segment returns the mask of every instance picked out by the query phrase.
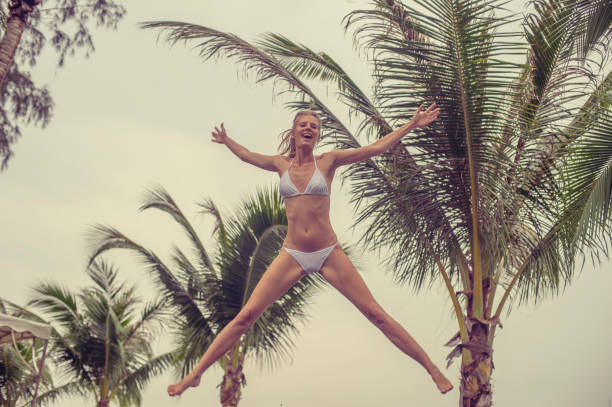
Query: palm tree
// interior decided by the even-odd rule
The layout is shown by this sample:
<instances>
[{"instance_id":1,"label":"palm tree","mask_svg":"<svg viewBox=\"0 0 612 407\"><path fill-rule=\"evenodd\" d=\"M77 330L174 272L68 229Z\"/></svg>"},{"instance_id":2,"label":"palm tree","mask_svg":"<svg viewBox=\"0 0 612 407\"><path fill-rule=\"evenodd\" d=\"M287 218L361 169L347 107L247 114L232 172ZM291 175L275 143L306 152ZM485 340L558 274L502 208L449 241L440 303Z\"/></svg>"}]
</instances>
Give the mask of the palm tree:
<instances>
[{"instance_id":1,"label":"palm tree","mask_svg":"<svg viewBox=\"0 0 612 407\"><path fill-rule=\"evenodd\" d=\"M9 0L9 14L4 35L0 43L0 84L3 82L15 55L17 49L23 33L29 16L36 6L40 4L42 0Z\"/></svg>"},{"instance_id":2,"label":"palm tree","mask_svg":"<svg viewBox=\"0 0 612 407\"><path fill-rule=\"evenodd\" d=\"M181 248L175 247L172 256L172 268L164 263L156 254L112 228L100 226L95 230L98 240L92 259L111 249L120 248L135 252L142 258L155 278L163 295L175 308L172 314L182 316L173 320L177 342L176 353L182 377L191 370L215 337L243 308L264 271L278 254L287 231L287 220L282 199L276 188L261 190L241 203L235 215L228 219L223 217L211 199L199 204L202 213L214 216L216 223L212 234L216 239L217 253L211 257L194 229L170 195L161 187L149 193L140 210L155 208L171 216L188 235L195 258L193 263ZM244 361L251 357L271 365L288 355L293 345L291 335L297 333L297 323L305 319L304 309L308 299L324 281L319 277L301 279L266 311L219 362L224 372L221 384L220 397L222 406L237 406L241 396L241 389L246 383L243 367Z\"/></svg>"},{"instance_id":3,"label":"palm tree","mask_svg":"<svg viewBox=\"0 0 612 407\"><path fill-rule=\"evenodd\" d=\"M16 350L12 345L0 346L0 407L13 407L24 404L33 398L37 374L32 370L31 363L32 344L27 344L19 343ZM51 378L48 368L44 368L40 389L50 388ZM41 349L35 346L34 352L40 355Z\"/></svg>"},{"instance_id":4,"label":"palm tree","mask_svg":"<svg viewBox=\"0 0 612 407\"><path fill-rule=\"evenodd\" d=\"M236 60L260 82L274 80L276 91L289 98L288 109L314 108L322 115L325 140L339 148L360 147L359 138L379 138L407 120L421 102L436 102L442 113L435 124L402 141L386 154L351 166L342 174L349 182L357 213L356 224L365 223L368 229L361 240L367 248L387 248L392 254L386 259L398 282L420 288L428 281L443 281L451 300L460 332L447 344L455 347L448 360L461 355L460 405L467 406L490 406L493 400L490 383L495 330L511 299L537 301L572 281L576 259L585 249L597 254L608 247L612 176L611 105L612 73L605 69L612 23L611 0L534 0L519 29L516 17L503 8L505 2L496 0L416 0L411 7L394 0L374 0L372 9L352 11L345 19L346 28L354 29L354 41L368 52L375 83L371 99L327 53L314 51L279 34L265 34L252 44L233 34L183 22L150 22L142 27L161 30L170 43L193 41L202 58L225 57ZM324 81L336 86L340 100L348 109L349 117L360 118L356 131L352 133L307 85L306 80Z\"/></svg>"},{"instance_id":5,"label":"palm tree","mask_svg":"<svg viewBox=\"0 0 612 407\"><path fill-rule=\"evenodd\" d=\"M55 364L54 372L68 379L65 383L48 390L38 397L37 404L47 404L65 396L93 396L97 407L105 407L114 401L122 405L141 405L141 390L151 378L167 369L172 362L172 355L168 353L154 357L150 342L160 324L164 308L164 299L145 304L137 316L140 301L135 294L135 289L117 281L117 271L103 262L91 263L86 272L95 284L74 294L57 283L44 283L35 287L36 297L24 308L11 304L25 316L44 323L44 318L29 310L41 310L53 328L53 336L50 354Z\"/></svg>"},{"instance_id":6,"label":"palm tree","mask_svg":"<svg viewBox=\"0 0 612 407\"><path fill-rule=\"evenodd\" d=\"M11 343L0 347L0 407L14 407L18 405L22 405L31 400L35 391L37 372L33 370L34 364L41 360L42 346L41 342L33 343L27 343L22 341L16 344L16 349ZM43 367L39 389L43 391L52 387L52 379L46 363ZM2 300L0 300L0 313L6 314L7 310Z\"/></svg>"}]
</instances>

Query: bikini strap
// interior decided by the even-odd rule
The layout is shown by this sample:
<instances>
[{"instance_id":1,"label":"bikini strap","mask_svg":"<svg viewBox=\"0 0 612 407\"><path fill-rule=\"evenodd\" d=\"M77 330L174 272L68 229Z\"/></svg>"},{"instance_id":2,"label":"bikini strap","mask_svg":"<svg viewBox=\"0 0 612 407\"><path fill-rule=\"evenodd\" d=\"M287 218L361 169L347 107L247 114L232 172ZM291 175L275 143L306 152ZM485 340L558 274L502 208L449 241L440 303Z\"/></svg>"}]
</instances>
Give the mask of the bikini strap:
<instances>
[{"instance_id":1,"label":"bikini strap","mask_svg":"<svg viewBox=\"0 0 612 407\"><path fill-rule=\"evenodd\" d=\"M291 159L290 163L287 169L287 172L290 167L291 167L294 160L295 159Z\"/></svg>"},{"instance_id":2,"label":"bikini strap","mask_svg":"<svg viewBox=\"0 0 612 407\"><path fill-rule=\"evenodd\" d=\"M313 154L313 156L314 164L316 169L318 169L317 163L316 162L316 158L314 156Z\"/></svg>"}]
</instances>

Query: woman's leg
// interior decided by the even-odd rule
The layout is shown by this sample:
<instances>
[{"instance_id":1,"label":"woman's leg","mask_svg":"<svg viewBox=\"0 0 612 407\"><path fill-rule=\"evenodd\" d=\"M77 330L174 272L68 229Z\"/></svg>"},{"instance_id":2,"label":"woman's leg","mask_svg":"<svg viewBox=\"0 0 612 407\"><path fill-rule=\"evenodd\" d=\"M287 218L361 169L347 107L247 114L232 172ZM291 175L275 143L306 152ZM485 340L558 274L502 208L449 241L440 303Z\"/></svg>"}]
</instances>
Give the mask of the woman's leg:
<instances>
[{"instance_id":1,"label":"woman's leg","mask_svg":"<svg viewBox=\"0 0 612 407\"><path fill-rule=\"evenodd\" d=\"M225 326L213 341L192 371L179 382L168 387L169 396L179 395L189 387L197 386L204 371L232 348L240 337L266 309L278 299L305 274L302 270L286 251L282 250L262 276L244 307L229 324Z\"/></svg>"},{"instance_id":2,"label":"woman's leg","mask_svg":"<svg viewBox=\"0 0 612 407\"><path fill-rule=\"evenodd\" d=\"M404 328L384 311L381 306L377 303L360 275L342 249L338 246L329 256L321 270L323 277L347 298L376 326L383 332L386 337L402 351L422 365L432 377L440 391L445 393L452 389L452 385L433 363L425 352Z\"/></svg>"}]
</instances>

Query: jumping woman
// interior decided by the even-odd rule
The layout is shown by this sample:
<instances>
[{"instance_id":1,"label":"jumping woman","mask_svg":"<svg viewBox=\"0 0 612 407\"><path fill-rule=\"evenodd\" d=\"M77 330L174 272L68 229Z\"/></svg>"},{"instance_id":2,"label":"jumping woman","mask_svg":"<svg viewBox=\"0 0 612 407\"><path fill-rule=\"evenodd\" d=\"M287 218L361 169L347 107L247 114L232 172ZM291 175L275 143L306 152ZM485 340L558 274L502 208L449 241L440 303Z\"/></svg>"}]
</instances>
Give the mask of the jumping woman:
<instances>
[{"instance_id":1,"label":"jumping woman","mask_svg":"<svg viewBox=\"0 0 612 407\"><path fill-rule=\"evenodd\" d=\"M318 272L334 287L347 298L399 349L422 365L430 375L441 393L449 392L454 387L434 364L425 352L403 327L385 312L373 297L360 275L340 246L330 222L330 186L336 170L341 166L361 161L383 153L414 129L426 126L438 117L439 111L434 104L425 110L420 106L410 121L399 128L369 145L353 149L332 150L315 157L312 152L320 137L321 121L314 111L301 111L295 116L291 130L287 131L281 145L282 154L272 156L253 153L227 136L223 123L212 132L212 141L226 146L243 161L265 170L277 172L280 177L280 193L284 199L288 225L288 231L281 250L262 276L246 304L231 322L224 327L208 348L192 371L179 382L168 387L169 396L179 395L189 387L198 387L203 372L233 347L240 337L268 307L305 275Z\"/></svg>"}]
</instances>

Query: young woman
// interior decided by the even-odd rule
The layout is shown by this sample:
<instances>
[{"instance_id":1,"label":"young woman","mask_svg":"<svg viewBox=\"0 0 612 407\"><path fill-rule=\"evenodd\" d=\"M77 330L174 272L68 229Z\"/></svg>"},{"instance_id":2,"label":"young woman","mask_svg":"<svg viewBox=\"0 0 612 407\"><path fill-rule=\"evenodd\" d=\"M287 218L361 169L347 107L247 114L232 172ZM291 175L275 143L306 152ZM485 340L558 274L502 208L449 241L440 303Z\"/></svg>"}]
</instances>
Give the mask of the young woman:
<instances>
[{"instance_id":1,"label":"young woman","mask_svg":"<svg viewBox=\"0 0 612 407\"><path fill-rule=\"evenodd\" d=\"M422 365L430 375L441 393L449 392L454 387L433 363L424 351L402 326L387 314L375 300L360 275L339 245L329 219L330 201L330 185L337 168L370 158L387 150L413 129L426 126L438 117L439 113L434 104L425 110L420 106L410 121L370 145L354 149L334 150L315 157L312 152L320 137L320 119L313 111L301 111L295 116L292 129L287 131L281 144L282 154L272 156L264 155L249 151L228 136L223 124L212 133L212 141L226 146L243 161L265 170L277 172L280 177L280 193L284 198L288 224L288 231L281 251L265 272L242 310L219 334L211 344L192 371L179 382L168 387L168 393L172 396L179 395L189 387L197 386L204 371L228 351L240 337L267 308L300 279L307 274L318 272L334 287L346 297L402 351Z\"/></svg>"}]
</instances>

